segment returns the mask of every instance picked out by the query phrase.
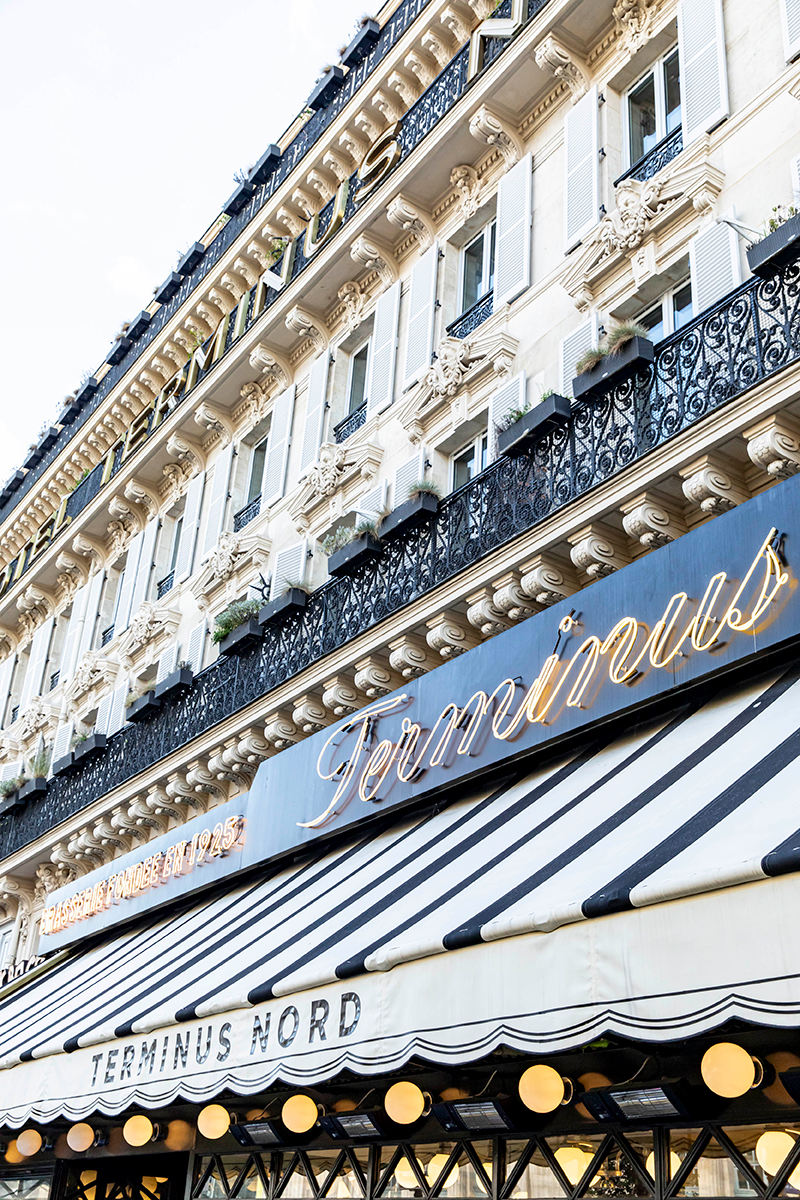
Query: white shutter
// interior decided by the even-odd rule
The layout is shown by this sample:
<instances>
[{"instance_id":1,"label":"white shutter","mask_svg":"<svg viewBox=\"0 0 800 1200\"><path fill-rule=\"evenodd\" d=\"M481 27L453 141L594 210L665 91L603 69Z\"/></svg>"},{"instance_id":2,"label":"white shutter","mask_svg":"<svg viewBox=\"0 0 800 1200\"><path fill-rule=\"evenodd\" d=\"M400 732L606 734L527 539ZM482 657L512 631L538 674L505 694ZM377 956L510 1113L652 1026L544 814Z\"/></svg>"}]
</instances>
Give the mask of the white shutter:
<instances>
[{"instance_id":1,"label":"white shutter","mask_svg":"<svg viewBox=\"0 0 800 1200\"><path fill-rule=\"evenodd\" d=\"M713 223L691 239L689 247L693 310L695 317L703 312L740 283L740 262L738 236L733 228L723 223Z\"/></svg>"},{"instance_id":2,"label":"white shutter","mask_svg":"<svg viewBox=\"0 0 800 1200\"><path fill-rule=\"evenodd\" d=\"M94 733L106 735L107 731L113 698L113 693L107 693L100 701L98 707L94 728Z\"/></svg>"},{"instance_id":3,"label":"white shutter","mask_svg":"<svg viewBox=\"0 0 800 1200\"><path fill-rule=\"evenodd\" d=\"M382 411L392 403L393 398L401 285L398 281L379 297L376 305L372 338L370 346L367 387L367 417Z\"/></svg>"},{"instance_id":4,"label":"white shutter","mask_svg":"<svg viewBox=\"0 0 800 1200\"><path fill-rule=\"evenodd\" d=\"M425 471L426 455L426 448L422 445L416 454L396 469L394 476L392 498L393 507L397 508L409 498L409 492L415 484L423 479Z\"/></svg>"},{"instance_id":5,"label":"white shutter","mask_svg":"<svg viewBox=\"0 0 800 1200\"><path fill-rule=\"evenodd\" d=\"M272 578L271 597L273 598L282 592L289 582L304 582L306 574L308 557L308 543L306 538L299 542L291 545L282 550L276 555Z\"/></svg>"},{"instance_id":6,"label":"white shutter","mask_svg":"<svg viewBox=\"0 0 800 1200\"><path fill-rule=\"evenodd\" d=\"M585 352L597 344L597 317L595 313L590 318L563 339L560 344L560 358L561 392L566 397L572 397L572 384L576 374L576 364Z\"/></svg>"},{"instance_id":7,"label":"white shutter","mask_svg":"<svg viewBox=\"0 0 800 1200\"><path fill-rule=\"evenodd\" d=\"M0 782L4 782L16 778L21 774L24 765L22 759L17 759L12 762L4 764L0 770Z\"/></svg>"},{"instance_id":8,"label":"white shutter","mask_svg":"<svg viewBox=\"0 0 800 1200\"><path fill-rule=\"evenodd\" d=\"M102 571L98 571L89 581L86 591L86 602L80 634L78 641L75 665L80 662L87 651L91 649L96 625L99 614L100 603L104 580L104 575Z\"/></svg>"},{"instance_id":9,"label":"white shutter","mask_svg":"<svg viewBox=\"0 0 800 1200\"><path fill-rule=\"evenodd\" d=\"M159 683L170 675L176 668L178 657L178 643L175 642L165 650L159 658L156 679L156 683Z\"/></svg>"},{"instance_id":10,"label":"white shutter","mask_svg":"<svg viewBox=\"0 0 800 1200\"><path fill-rule=\"evenodd\" d=\"M566 114L564 129L565 189L565 248L568 252L596 225L599 215L599 171L598 104L597 88L593 87Z\"/></svg>"},{"instance_id":11,"label":"white shutter","mask_svg":"<svg viewBox=\"0 0 800 1200\"><path fill-rule=\"evenodd\" d=\"M190 632L187 648L183 655L183 659L189 663L194 674L198 673L202 668L203 663L206 629L206 624L205 620Z\"/></svg>"},{"instance_id":12,"label":"white shutter","mask_svg":"<svg viewBox=\"0 0 800 1200\"><path fill-rule=\"evenodd\" d=\"M496 425L507 414L512 410L521 408L524 403L526 394L526 377L525 372L521 371L496 390L489 399L488 425L490 454L492 459L496 457L497 435Z\"/></svg>"},{"instance_id":13,"label":"white shutter","mask_svg":"<svg viewBox=\"0 0 800 1200\"><path fill-rule=\"evenodd\" d=\"M792 160L790 165L791 171L792 188L793 196L793 206L800 209L800 155Z\"/></svg>"},{"instance_id":14,"label":"white shutter","mask_svg":"<svg viewBox=\"0 0 800 1200\"><path fill-rule=\"evenodd\" d=\"M786 60L791 62L800 52L800 0L780 0L781 17L784 41Z\"/></svg>"},{"instance_id":15,"label":"white shutter","mask_svg":"<svg viewBox=\"0 0 800 1200\"><path fill-rule=\"evenodd\" d=\"M127 558L119 590L114 622L114 637L127 629L130 620L133 594L139 567L144 533L140 532L129 543ZM91 604L87 612L87 626L91 621Z\"/></svg>"},{"instance_id":16,"label":"white shutter","mask_svg":"<svg viewBox=\"0 0 800 1200\"><path fill-rule=\"evenodd\" d=\"M154 518L147 523L143 532L143 537L138 569L132 595L131 606L131 617L135 614L147 596L154 556L156 538L159 526L158 518Z\"/></svg>"},{"instance_id":17,"label":"white shutter","mask_svg":"<svg viewBox=\"0 0 800 1200\"><path fill-rule=\"evenodd\" d=\"M263 511L282 497L284 493L291 435L295 395L295 388L293 384L277 396L274 402L263 478L261 511Z\"/></svg>"},{"instance_id":18,"label":"white shutter","mask_svg":"<svg viewBox=\"0 0 800 1200\"><path fill-rule=\"evenodd\" d=\"M33 697L40 694L43 675L51 638L54 622L54 617L49 617L35 632L32 639L24 682L22 687L19 704L19 712L24 713Z\"/></svg>"},{"instance_id":19,"label":"white shutter","mask_svg":"<svg viewBox=\"0 0 800 1200\"><path fill-rule=\"evenodd\" d=\"M123 727L126 722L126 701L130 688L127 680L111 692L111 701L106 729L107 735L111 735Z\"/></svg>"},{"instance_id":20,"label":"white shutter","mask_svg":"<svg viewBox=\"0 0 800 1200\"><path fill-rule=\"evenodd\" d=\"M299 473L302 477L316 461L322 437L325 415L329 359L328 351L326 350L312 362L308 383L306 411L300 461Z\"/></svg>"},{"instance_id":21,"label":"white shutter","mask_svg":"<svg viewBox=\"0 0 800 1200\"><path fill-rule=\"evenodd\" d=\"M497 209L496 259L494 287L494 312L503 304L512 300L530 286L531 260L532 166L532 156L527 153L501 180L498 188Z\"/></svg>"},{"instance_id":22,"label":"white shutter","mask_svg":"<svg viewBox=\"0 0 800 1200\"><path fill-rule=\"evenodd\" d=\"M234 447L232 442L221 451L214 464L214 473L203 541L202 558L206 559L216 545L223 528L227 501L230 471Z\"/></svg>"},{"instance_id":23,"label":"white shutter","mask_svg":"<svg viewBox=\"0 0 800 1200\"><path fill-rule=\"evenodd\" d=\"M56 731L53 744L49 774L52 774L52 767L55 762L69 753L71 746L75 722L71 721L66 724L59 725Z\"/></svg>"},{"instance_id":24,"label":"white shutter","mask_svg":"<svg viewBox=\"0 0 800 1200\"><path fill-rule=\"evenodd\" d=\"M678 34L683 137L684 148L721 122L729 113L722 0L678 0Z\"/></svg>"},{"instance_id":25,"label":"white shutter","mask_svg":"<svg viewBox=\"0 0 800 1200\"><path fill-rule=\"evenodd\" d=\"M4 727L6 713L9 699L14 668L16 661L16 654L10 653L0 666L0 730Z\"/></svg>"},{"instance_id":26,"label":"white shutter","mask_svg":"<svg viewBox=\"0 0 800 1200\"><path fill-rule=\"evenodd\" d=\"M89 590L88 584L77 590L73 599L72 609L61 659L60 668L60 681L63 685L70 680L77 664L78 658L78 652L83 626Z\"/></svg>"},{"instance_id":27,"label":"white shutter","mask_svg":"<svg viewBox=\"0 0 800 1200\"><path fill-rule=\"evenodd\" d=\"M359 497L355 503L355 510L358 518L375 521L386 512L386 504L388 480L383 481Z\"/></svg>"},{"instance_id":28,"label":"white shutter","mask_svg":"<svg viewBox=\"0 0 800 1200\"><path fill-rule=\"evenodd\" d=\"M175 562L174 585L191 575L205 480L205 473L199 472L190 482L186 495L178 549Z\"/></svg>"},{"instance_id":29,"label":"white shutter","mask_svg":"<svg viewBox=\"0 0 800 1200\"><path fill-rule=\"evenodd\" d=\"M403 390L409 388L430 366L433 347L437 275L439 251L438 243L434 242L433 246L424 253L412 270L409 294L409 312L404 371Z\"/></svg>"}]
</instances>

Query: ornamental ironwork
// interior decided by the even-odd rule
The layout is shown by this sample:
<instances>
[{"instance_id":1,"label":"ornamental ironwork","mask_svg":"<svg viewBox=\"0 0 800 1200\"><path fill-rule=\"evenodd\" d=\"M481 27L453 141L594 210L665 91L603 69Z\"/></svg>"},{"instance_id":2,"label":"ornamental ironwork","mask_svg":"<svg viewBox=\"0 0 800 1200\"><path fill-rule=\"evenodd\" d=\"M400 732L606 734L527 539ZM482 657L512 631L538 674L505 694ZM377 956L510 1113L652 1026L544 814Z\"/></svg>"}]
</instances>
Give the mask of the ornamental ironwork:
<instances>
[{"instance_id":1,"label":"ornamental ironwork","mask_svg":"<svg viewBox=\"0 0 800 1200\"><path fill-rule=\"evenodd\" d=\"M489 292L478 300L455 321L447 326L447 333L454 338L463 339L467 337L493 314L493 293Z\"/></svg>"},{"instance_id":2,"label":"ornamental ironwork","mask_svg":"<svg viewBox=\"0 0 800 1200\"><path fill-rule=\"evenodd\" d=\"M366 402L351 413L335 426L333 431L334 439L337 444L344 442L365 424L367 407Z\"/></svg>"},{"instance_id":3,"label":"ornamental ironwork","mask_svg":"<svg viewBox=\"0 0 800 1200\"><path fill-rule=\"evenodd\" d=\"M683 151L683 140L682 127L679 126L635 163L625 173L615 180L615 187L624 180L630 178L641 182L645 182L653 177L677 157Z\"/></svg>"},{"instance_id":4,"label":"ornamental ironwork","mask_svg":"<svg viewBox=\"0 0 800 1200\"><path fill-rule=\"evenodd\" d=\"M261 493L234 515L233 524L233 531L238 532L253 520L260 514L261 506Z\"/></svg>"}]
</instances>

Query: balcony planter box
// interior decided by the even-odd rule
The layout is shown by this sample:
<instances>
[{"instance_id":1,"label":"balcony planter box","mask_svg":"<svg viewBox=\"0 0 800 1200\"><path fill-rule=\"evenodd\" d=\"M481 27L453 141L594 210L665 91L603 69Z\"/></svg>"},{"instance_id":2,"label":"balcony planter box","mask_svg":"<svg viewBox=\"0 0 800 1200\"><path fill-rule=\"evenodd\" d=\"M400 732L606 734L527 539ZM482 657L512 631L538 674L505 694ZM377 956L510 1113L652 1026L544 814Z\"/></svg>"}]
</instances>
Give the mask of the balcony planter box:
<instances>
[{"instance_id":1,"label":"balcony planter box","mask_svg":"<svg viewBox=\"0 0 800 1200\"><path fill-rule=\"evenodd\" d=\"M28 780L19 788L17 795L17 801L19 805L24 804L27 800L36 795L45 793L47 789L47 781L45 777L38 776Z\"/></svg>"},{"instance_id":2,"label":"balcony planter box","mask_svg":"<svg viewBox=\"0 0 800 1200\"><path fill-rule=\"evenodd\" d=\"M762 277L769 277L780 266L795 259L800 251L800 214L791 218L746 251L748 264L752 273Z\"/></svg>"},{"instance_id":3,"label":"balcony planter box","mask_svg":"<svg viewBox=\"0 0 800 1200\"><path fill-rule=\"evenodd\" d=\"M177 271L173 271L161 285L156 292L154 297L159 304L165 304L174 296L180 287L182 282L182 277Z\"/></svg>"},{"instance_id":4,"label":"balcony planter box","mask_svg":"<svg viewBox=\"0 0 800 1200\"><path fill-rule=\"evenodd\" d=\"M37 446L38 450L43 453L47 451L54 445L58 438L59 434L59 429L55 426L50 426L43 434Z\"/></svg>"},{"instance_id":5,"label":"balcony planter box","mask_svg":"<svg viewBox=\"0 0 800 1200\"><path fill-rule=\"evenodd\" d=\"M244 208L252 196L255 190L254 184L248 181L244 183L240 183L228 199L222 209L222 213L230 216L234 216Z\"/></svg>"},{"instance_id":6,"label":"balcony planter box","mask_svg":"<svg viewBox=\"0 0 800 1200\"><path fill-rule=\"evenodd\" d=\"M178 668L167 676L159 683L156 684L155 691L155 698L160 701L166 695L177 689L185 690L191 686L194 678L193 671L187 667L185 668Z\"/></svg>"},{"instance_id":7,"label":"balcony planter box","mask_svg":"<svg viewBox=\"0 0 800 1200\"><path fill-rule=\"evenodd\" d=\"M74 759L76 763L80 760L90 755L95 751L106 748L107 738L104 734L93 733L81 742L77 743L73 751Z\"/></svg>"},{"instance_id":8,"label":"balcony planter box","mask_svg":"<svg viewBox=\"0 0 800 1200\"><path fill-rule=\"evenodd\" d=\"M104 361L111 366L117 365L125 356L133 341L127 336L122 336L114 345Z\"/></svg>"},{"instance_id":9,"label":"balcony planter box","mask_svg":"<svg viewBox=\"0 0 800 1200\"><path fill-rule=\"evenodd\" d=\"M263 635L263 631L256 617L250 617L249 619L226 635L219 643L219 655L232 655L243 653L255 642L261 639Z\"/></svg>"},{"instance_id":10,"label":"balcony planter box","mask_svg":"<svg viewBox=\"0 0 800 1200\"><path fill-rule=\"evenodd\" d=\"M161 701L160 697L156 697L153 688L134 700L126 709L126 718L134 722L141 721L149 717L159 710L161 706Z\"/></svg>"},{"instance_id":11,"label":"balcony planter box","mask_svg":"<svg viewBox=\"0 0 800 1200\"><path fill-rule=\"evenodd\" d=\"M42 456L42 453L37 445L30 449L23 460L23 467L27 470L29 470L39 462Z\"/></svg>"},{"instance_id":12,"label":"balcony planter box","mask_svg":"<svg viewBox=\"0 0 800 1200\"><path fill-rule=\"evenodd\" d=\"M150 313L143 309L134 319L130 324L126 334L132 341L140 338L147 328L152 318Z\"/></svg>"},{"instance_id":13,"label":"balcony planter box","mask_svg":"<svg viewBox=\"0 0 800 1200\"><path fill-rule=\"evenodd\" d=\"M351 69L356 66L365 58L377 41L380 35L380 27L375 20L367 20L348 46L341 58L342 64Z\"/></svg>"},{"instance_id":14,"label":"balcony planter box","mask_svg":"<svg viewBox=\"0 0 800 1200\"><path fill-rule=\"evenodd\" d=\"M90 377L87 381L80 386L75 395L75 400L77 404L83 407L86 403L96 392L99 386L98 382L95 377Z\"/></svg>"},{"instance_id":15,"label":"balcony planter box","mask_svg":"<svg viewBox=\"0 0 800 1200\"><path fill-rule=\"evenodd\" d=\"M0 816L4 815L18 807L21 807L18 802L18 792L14 792L0 799Z\"/></svg>"},{"instance_id":16,"label":"balcony planter box","mask_svg":"<svg viewBox=\"0 0 800 1200\"><path fill-rule=\"evenodd\" d=\"M307 107L317 111L328 106L343 84L345 77L345 73L341 66L333 66L325 73L308 98Z\"/></svg>"},{"instance_id":17,"label":"balcony planter box","mask_svg":"<svg viewBox=\"0 0 800 1200\"><path fill-rule=\"evenodd\" d=\"M513 425L498 434L498 452L514 457L523 453L529 449L533 442L544 434L565 424L571 413L571 405L568 399L560 395L553 394L534 407Z\"/></svg>"},{"instance_id":18,"label":"balcony planter box","mask_svg":"<svg viewBox=\"0 0 800 1200\"><path fill-rule=\"evenodd\" d=\"M440 502L439 497L430 493L422 493L416 497L408 500L397 507L383 519L380 525L380 539L390 541L398 537L407 531L422 524L437 512Z\"/></svg>"},{"instance_id":19,"label":"balcony planter box","mask_svg":"<svg viewBox=\"0 0 800 1200\"><path fill-rule=\"evenodd\" d=\"M205 247L202 242L196 242L189 249L180 260L177 267L177 273L182 276L190 275L202 259L205 253Z\"/></svg>"},{"instance_id":20,"label":"balcony planter box","mask_svg":"<svg viewBox=\"0 0 800 1200\"><path fill-rule=\"evenodd\" d=\"M593 368L574 378L572 386L575 399L600 394L606 391L610 385L652 363L654 359L654 346L649 340L639 337L633 337L619 352L607 355Z\"/></svg>"},{"instance_id":21,"label":"balcony planter box","mask_svg":"<svg viewBox=\"0 0 800 1200\"><path fill-rule=\"evenodd\" d=\"M285 616L302 611L305 607L307 600L307 594L299 588L291 588L263 606L260 610L258 616L259 625L268 625Z\"/></svg>"},{"instance_id":22,"label":"balcony planter box","mask_svg":"<svg viewBox=\"0 0 800 1200\"><path fill-rule=\"evenodd\" d=\"M5 484L0 495L0 503L5 502L16 490L19 485L25 477L26 472L18 468L11 476Z\"/></svg>"},{"instance_id":23,"label":"balcony planter box","mask_svg":"<svg viewBox=\"0 0 800 1200\"><path fill-rule=\"evenodd\" d=\"M270 144L249 173L250 182L256 185L263 183L269 177L280 161L281 157L280 147L276 144Z\"/></svg>"},{"instance_id":24,"label":"balcony planter box","mask_svg":"<svg viewBox=\"0 0 800 1200\"><path fill-rule=\"evenodd\" d=\"M378 539L368 531L357 536L348 544L331 554L328 560L328 571L331 576L347 575L352 573L369 560L379 557L382 552L382 548Z\"/></svg>"},{"instance_id":25,"label":"balcony planter box","mask_svg":"<svg viewBox=\"0 0 800 1200\"><path fill-rule=\"evenodd\" d=\"M74 756L72 750L65 755L53 761L52 766L52 775L57 776L69 773L74 767Z\"/></svg>"},{"instance_id":26,"label":"balcony planter box","mask_svg":"<svg viewBox=\"0 0 800 1200\"><path fill-rule=\"evenodd\" d=\"M79 413L82 407L75 401L71 401L63 406L58 416L58 422L62 427L72 423Z\"/></svg>"}]
</instances>

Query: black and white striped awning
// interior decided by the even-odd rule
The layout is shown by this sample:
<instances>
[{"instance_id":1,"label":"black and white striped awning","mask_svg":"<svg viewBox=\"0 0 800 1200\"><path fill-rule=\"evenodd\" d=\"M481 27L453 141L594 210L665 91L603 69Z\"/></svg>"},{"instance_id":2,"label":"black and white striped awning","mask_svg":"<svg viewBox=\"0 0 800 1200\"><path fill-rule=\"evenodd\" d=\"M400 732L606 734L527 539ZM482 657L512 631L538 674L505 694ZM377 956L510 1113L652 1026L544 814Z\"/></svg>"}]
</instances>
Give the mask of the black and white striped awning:
<instances>
[{"instance_id":1,"label":"black and white striped awning","mask_svg":"<svg viewBox=\"0 0 800 1200\"><path fill-rule=\"evenodd\" d=\"M709 695L628 736L587 743L580 751L500 789L485 789L442 810L364 837L68 957L0 1002L1 1119L8 1122L119 1111L132 1102L155 1106L180 1095L202 1101L225 1087L251 1094L277 1078L301 1084L323 1079L347 1066L365 1074L397 1068L414 1053L442 1063L469 1062L501 1043L539 1052L581 1044L609 1029L656 1041L701 1032L737 1015L770 1024L796 1024L800 1014L800 947L794 931L800 888L800 816L800 669L795 667L746 687ZM162 1070L117 1070L130 1051L136 1068L156 1032L164 1045ZM306 1035L304 1004L326 1005L332 1014L325 1039ZM292 1005L301 1031L281 1046L274 1030ZM189 1063L171 1047L183 1029L190 1033ZM272 1013L272 1041L256 1043L254 1015L263 1030ZM108 1047L120 1051L107 1066Z\"/></svg>"}]
</instances>

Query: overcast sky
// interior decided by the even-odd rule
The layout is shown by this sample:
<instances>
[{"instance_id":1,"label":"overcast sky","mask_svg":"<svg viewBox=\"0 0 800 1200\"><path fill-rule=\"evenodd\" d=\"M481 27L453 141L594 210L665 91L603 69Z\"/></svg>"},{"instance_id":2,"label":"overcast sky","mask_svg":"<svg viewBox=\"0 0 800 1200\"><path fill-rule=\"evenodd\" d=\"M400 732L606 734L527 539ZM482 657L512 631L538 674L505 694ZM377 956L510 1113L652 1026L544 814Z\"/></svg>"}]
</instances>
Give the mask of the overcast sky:
<instances>
[{"instance_id":1,"label":"overcast sky","mask_svg":"<svg viewBox=\"0 0 800 1200\"><path fill-rule=\"evenodd\" d=\"M61 399L102 362L120 325L148 304L153 290L174 267L179 254L206 230L235 186L233 174L255 162L269 142L276 140L303 106L322 66L334 61L365 10L365 0L135 0L0 0L0 211L2 230L2 285L0 289L0 398L0 484L19 463L43 424L54 417Z\"/></svg>"}]
</instances>

